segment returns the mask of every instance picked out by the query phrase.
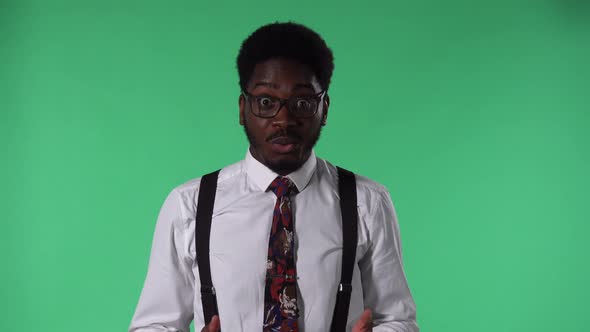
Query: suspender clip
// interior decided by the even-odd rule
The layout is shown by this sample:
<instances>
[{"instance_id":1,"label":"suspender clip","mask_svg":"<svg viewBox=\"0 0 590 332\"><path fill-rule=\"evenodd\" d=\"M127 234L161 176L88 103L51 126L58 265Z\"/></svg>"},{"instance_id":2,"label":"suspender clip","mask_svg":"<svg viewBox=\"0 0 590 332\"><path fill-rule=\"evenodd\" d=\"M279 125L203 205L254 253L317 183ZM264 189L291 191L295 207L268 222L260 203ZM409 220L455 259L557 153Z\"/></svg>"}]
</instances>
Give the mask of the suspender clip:
<instances>
[{"instance_id":1,"label":"suspender clip","mask_svg":"<svg viewBox=\"0 0 590 332\"><path fill-rule=\"evenodd\" d=\"M216 295L216 292L214 287L213 286L205 285L201 285L201 293L211 294L212 295Z\"/></svg>"},{"instance_id":2,"label":"suspender clip","mask_svg":"<svg viewBox=\"0 0 590 332\"><path fill-rule=\"evenodd\" d=\"M338 289L339 292L344 292L351 293L352 291L352 285L350 284L346 284L340 283Z\"/></svg>"}]
</instances>

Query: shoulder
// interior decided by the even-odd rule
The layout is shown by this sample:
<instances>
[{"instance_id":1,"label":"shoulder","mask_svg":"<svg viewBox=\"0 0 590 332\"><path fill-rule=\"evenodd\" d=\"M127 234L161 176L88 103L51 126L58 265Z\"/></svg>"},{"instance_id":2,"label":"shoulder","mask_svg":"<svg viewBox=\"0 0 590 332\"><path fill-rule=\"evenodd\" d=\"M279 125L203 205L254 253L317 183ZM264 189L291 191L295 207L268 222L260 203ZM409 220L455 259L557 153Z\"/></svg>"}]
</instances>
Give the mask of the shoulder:
<instances>
[{"instance_id":1,"label":"shoulder","mask_svg":"<svg viewBox=\"0 0 590 332\"><path fill-rule=\"evenodd\" d=\"M397 221L397 216L387 188L382 184L366 176L359 174L354 170L342 167L354 173L355 173L356 182L357 204L357 208L359 219L359 243L364 243L371 242L379 236L379 234L396 227ZM336 166L324 160L318 163L319 172L330 178L334 186L334 189L337 193L338 179L337 170ZM336 197L339 194L335 193Z\"/></svg>"},{"instance_id":2,"label":"shoulder","mask_svg":"<svg viewBox=\"0 0 590 332\"><path fill-rule=\"evenodd\" d=\"M177 196L183 208L187 210L191 213L196 210L196 206L201 183L203 176L198 176L200 177L193 178L173 188L168 196ZM221 168L218 177L218 187L231 186L234 181L239 181L244 173L243 164L243 159L233 164Z\"/></svg>"},{"instance_id":3,"label":"shoulder","mask_svg":"<svg viewBox=\"0 0 590 332\"><path fill-rule=\"evenodd\" d=\"M389 191L384 185L368 177L358 173L354 170L341 166L341 168L351 171L355 174L357 193L357 198L359 207L364 208L368 208L372 205L382 202L384 200L390 200ZM337 186L338 179L337 168L334 164L326 160L318 158L318 175L321 177L328 177L331 183Z\"/></svg>"}]
</instances>

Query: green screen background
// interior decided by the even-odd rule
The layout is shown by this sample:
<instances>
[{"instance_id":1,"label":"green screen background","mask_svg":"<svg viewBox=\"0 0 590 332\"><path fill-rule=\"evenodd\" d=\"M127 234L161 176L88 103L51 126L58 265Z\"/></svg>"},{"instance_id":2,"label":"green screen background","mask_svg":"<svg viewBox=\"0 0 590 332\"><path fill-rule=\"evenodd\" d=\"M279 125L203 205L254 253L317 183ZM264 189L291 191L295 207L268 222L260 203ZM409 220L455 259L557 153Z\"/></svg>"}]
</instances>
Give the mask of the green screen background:
<instances>
[{"instance_id":1,"label":"green screen background","mask_svg":"<svg viewBox=\"0 0 590 332\"><path fill-rule=\"evenodd\" d=\"M277 20L294 20L308 25L322 34L335 53L330 115L316 152L321 157L383 183L390 191L399 215L406 273L418 307L418 321L423 331L589 331L589 234L588 201L590 149L590 7L587 1L383 1L379 2L301 1L168 1L0 1L0 204L1 214L0 331L126 331L144 281L156 216L169 190L188 180L241 159L246 154L247 142L238 121L237 97L239 92L234 61L241 41L258 26Z\"/></svg>"}]
</instances>

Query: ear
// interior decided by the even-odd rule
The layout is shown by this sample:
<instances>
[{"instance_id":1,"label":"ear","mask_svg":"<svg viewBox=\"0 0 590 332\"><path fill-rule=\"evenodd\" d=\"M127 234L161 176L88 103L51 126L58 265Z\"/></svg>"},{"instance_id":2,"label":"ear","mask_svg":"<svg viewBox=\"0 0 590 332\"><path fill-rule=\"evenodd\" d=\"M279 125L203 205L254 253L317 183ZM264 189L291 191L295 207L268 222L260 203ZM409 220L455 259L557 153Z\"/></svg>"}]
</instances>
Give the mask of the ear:
<instances>
[{"instance_id":1,"label":"ear","mask_svg":"<svg viewBox=\"0 0 590 332\"><path fill-rule=\"evenodd\" d=\"M330 101L330 98L328 94L325 95L323 106L323 111L321 123L322 126L325 126L327 122L328 113Z\"/></svg>"},{"instance_id":2,"label":"ear","mask_svg":"<svg viewBox=\"0 0 590 332\"><path fill-rule=\"evenodd\" d=\"M245 99L243 95L241 93L239 96L239 124L243 126L244 125L245 109Z\"/></svg>"}]
</instances>

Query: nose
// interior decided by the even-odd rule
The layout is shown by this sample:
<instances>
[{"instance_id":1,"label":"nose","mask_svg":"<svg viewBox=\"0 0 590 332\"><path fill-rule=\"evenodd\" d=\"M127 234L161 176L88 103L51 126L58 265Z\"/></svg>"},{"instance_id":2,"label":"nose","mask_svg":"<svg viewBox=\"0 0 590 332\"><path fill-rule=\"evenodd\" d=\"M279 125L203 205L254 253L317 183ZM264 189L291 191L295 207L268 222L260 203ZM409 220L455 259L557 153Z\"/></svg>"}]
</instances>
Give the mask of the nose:
<instances>
[{"instance_id":1,"label":"nose","mask_svg":"<svg viewBox=\"0 0 590 332\"><path fill-rule=\"evenodd\" d=\"M277 114L276 115L273 119L273 125L278 126L282 126L284 127L296 125L297 121L296 117L294 116L292 112L289 111L286 104L284 104L280 106L280 107Z\"/></svg>"}]
</instances>

